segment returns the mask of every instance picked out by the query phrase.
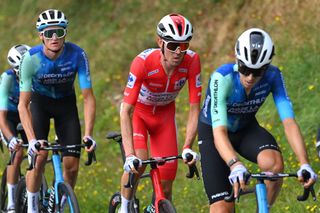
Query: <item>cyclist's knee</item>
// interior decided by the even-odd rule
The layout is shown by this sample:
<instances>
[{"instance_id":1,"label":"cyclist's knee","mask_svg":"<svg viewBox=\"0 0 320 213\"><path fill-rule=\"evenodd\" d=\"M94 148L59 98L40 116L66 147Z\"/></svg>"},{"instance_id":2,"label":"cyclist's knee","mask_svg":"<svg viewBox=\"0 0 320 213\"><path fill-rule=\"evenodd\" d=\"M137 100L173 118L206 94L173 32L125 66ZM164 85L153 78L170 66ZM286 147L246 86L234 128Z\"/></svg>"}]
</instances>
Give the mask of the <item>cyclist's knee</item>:
<instances>
[{"instance_id":1,"label":"cyclist's knee","mask_svg":"<svg viewBox=\"0 0 320 213\"><path fill-rule=\"evenodd\" d=\"M258 156L258 164L261 170L264 171L268 171L276 173L283 172L284 168L283 159L281 155L278 151L272 150L263 150Z\"/></svg>"},{"instance_id":2,"label":"cyclist's knee","mask_svg":"<svg viewBox=\"0 0 320 213\"><path fill-rule=\"evenodd\" d=\"M223 201L225 200L221 200L219 201L218 201L210 205L210 213L234 213L234 203L230 203Z\"/></svg>"}]
</instances>

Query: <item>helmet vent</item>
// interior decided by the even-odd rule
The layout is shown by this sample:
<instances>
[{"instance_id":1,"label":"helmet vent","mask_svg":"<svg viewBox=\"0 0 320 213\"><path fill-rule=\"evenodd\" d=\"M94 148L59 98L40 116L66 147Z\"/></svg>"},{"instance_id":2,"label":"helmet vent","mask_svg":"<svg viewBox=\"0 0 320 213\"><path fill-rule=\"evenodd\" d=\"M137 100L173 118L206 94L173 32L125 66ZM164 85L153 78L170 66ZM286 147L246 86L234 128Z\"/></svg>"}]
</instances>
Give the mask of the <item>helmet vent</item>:
<instances>
[{"instance_id":1,"label":"helmet vent","mask_svg":"<svg viewBox=\"0 0 320 213\"><path fill-rule=\"evenodd\" d=\"M239 40L236 45L237 56L238 55L240 55L240 50L239 45L240 47Z\"/></svg>"},{"instance_id":2,"label":"helmet vent","mask_svg":"<svg viewBox=\"0 0 320 213\"><path fill-rule=\"evenodd\" d=\"M186 25L186 30L185 34L188 34L189 30L189 25Z\"/></svg>"},{"instance_id":3,"label":"helmet vent","mask_svg":"<svg viewBox=\"0 0 320 213\"><path fill-rule=\"evenodd\" d=\"M251 51L251 56L252 64L256 64L256 63L258 59L258 54L259 54L257 49L255 49Z\"/></svg>"},{"instance_id":4,"label":"helmet vent","mask_svg":"<svg viewBox=\"0 0 320 213\"><path fill-rule=\"evenodd\" d=\"M13 58L9 56L8 58L10 62L14 63L16 62L12 59Z\"/></svg>"},{"instance_id":5,"label":"helmet vent","mask_svg":"<svg viewBox=\"0 0 320 213\"><path fill-rule=\"evenodd\" d=\"M44 20L47 20L48 19L47 14L44 13L42 16ZM40 19L39 20L40 22Z\"/></svg>"},{"instance_id":6,"label":"helmet vent","mask_svg":"<svg viewBox=\"0 0 320 213\"><path fill-rule=\"evenodd\" d=\"M49 11L50 18L52 19L56 18L54 16L54 11L50 10L52 11Z\"/></svg>"},{"instance_id":7,"label":"helmet vent","mask_svg":"<svg viewBox=\"0 0 320 213\"><path fill-rule=\"evenodd\" d=\"M244 48L245 56L246 61L248 61L248 51L246 47Z\"/></svg>"},{"instance_id":8,"label":"helmet vent","mask_svg":"<svg viewBox=\"0 0 320 213\"><path fill-rule=\"evenodd\" d=\"M272 51L270 55L269 59L270 61L275 54L274 51L274 45L272 48Z\"/></svg>"},{"instance_id":9,"label":"helmet vent","mask_svg":"<svg viewBox=\"0 0 320 213\"><path fill-rule=\"evenodd\" d=\"M62 16L62 15L61 11L58 11L57 18L61 18Z\"/></svg>"},{"instance_id":10,"label":"helmet vent","mask_svg":"<svg viewBox=\"0 0 320 213\"><path fill-rule=\"evenodd\" d=\"M175 32L173 27L170 23L169 26L171 30L173 35L175 35Z\"/></svg>"},{"instance_id":11,"label":"helmet vent","mask_svg":"<svg viewBox=\"0 0 320 213\"><path fill-rule=\"evenodd\" d=\"M179 24L177 25L178 29L179 36L183 35L182 34L182 26L183 25Z\"/></svg>"},{"instance_id":12,"label":"helmet vent","mask_svg":"<svg viewBox=\"0 0 320 213\"><path fill-rule=\"evenodd\" d=\"M262 57L261 58L260 62L261 64L264 60L266 56L267 52L267 51L266 49L263 53Z\"/></svg>"}]
</instances>

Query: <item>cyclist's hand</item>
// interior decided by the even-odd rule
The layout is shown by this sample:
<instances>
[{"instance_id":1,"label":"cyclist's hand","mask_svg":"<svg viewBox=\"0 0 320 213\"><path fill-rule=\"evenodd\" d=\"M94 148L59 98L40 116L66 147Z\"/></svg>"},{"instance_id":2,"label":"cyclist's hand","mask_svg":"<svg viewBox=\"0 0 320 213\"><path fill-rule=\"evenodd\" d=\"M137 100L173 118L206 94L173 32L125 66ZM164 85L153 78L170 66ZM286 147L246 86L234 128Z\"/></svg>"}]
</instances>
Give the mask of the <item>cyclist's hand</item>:
<instances>
[{"instance_id":1,"label":"cyclist's hand","mask_svg":"<svg viewBox=\"0 0 320 213\"><path fill-rule=\"evenodd\" d=\"M39 152L35 146L36 143L41 142L35 139L31 139L33 140L29 141L28 150L28 154L29 156L33 156L36 152L37 155Z\"/></svg>"},{"instance_id":2,"label":"cyclist's hand","mask_svg":"<svg viewBox=\"0 0 320 213\"><path fill-rule=\"evenodd\" d=\"M22 141L19 139L15 137L12 137L9 142L8 147L9 145L9 150L12 151L18 150L19 149L19 145Z\"/></svg>"},{"instance_id":3,"label":"cyclist's hand","mask_svg":"<svg viewBox=\"0 0 320 213\"><path fill-rule=\"evenodd\" d=\"M190 165L195 164L199 159L199 155L195 152L193 151L189 148L184 148L182 153L182 157L185 163L189 164ZM187 154L193 155L191 156L193 157L192 161L188 162L187 159Z\"/></svg>"},{"instance_id":4,"label":"cyclist's hand","mask_svg":"<svg viewBox=\"0 0 320 213\"><path fill-rule=\"evenodd\" d=\"M237 198L239 194L239 186L241 190L245 190L245 186L246 184L245 179L246 175L248 172L245 166L241 164L236 164L238 165L233 166L230 173L229 178L230 183L233 185L234 191L234 197Z\"/></svg>"},{"instance_id":5,"label":"cyclist's hand","mask_svg":"<svg viewBox=\"0 0 320 213\"><path fill-rule=\"evenodd\" d=\"M90 148L85 147L85 149L87 152L91 152L95 150L97 145L96 144L95 140L90 136L84 136L83 139L84 143L88 143L86 142L90 141L92 142L92 146L91 144Z\"/></svg>"},{"instance_id":6,"label":"cyclist's hand","mask_svg":"<svg viewBox=\"0 0 320 213\"><path fill-rule=\"evenodd\" d=\"M302 184L303 182L303 184L305 188L309 188L311 185L315 183L317 179L317 175L313 170L309 164L302 164L300 168L297 173L298 177L298 179ZM305 170L310 173L310 179L306 182L304 182L304 180L302 176L302 171Z\"/></svg>"},{"instance_id":7,"label":"cyclist's hand","mask_svg":"<svg viewBox=\"0 0 320 213\"><path fill-rule=\"evenodd\" d=\"M131 156L126 157L126 160L123 168L124 168L125 171L128 172L138 173L134 166L133 162L135 161L133 160L138 160L139 164L138 167L142 166L142 162L141 159L140 159L133 155L129 155Z\"/></svg>"}]
</instances>

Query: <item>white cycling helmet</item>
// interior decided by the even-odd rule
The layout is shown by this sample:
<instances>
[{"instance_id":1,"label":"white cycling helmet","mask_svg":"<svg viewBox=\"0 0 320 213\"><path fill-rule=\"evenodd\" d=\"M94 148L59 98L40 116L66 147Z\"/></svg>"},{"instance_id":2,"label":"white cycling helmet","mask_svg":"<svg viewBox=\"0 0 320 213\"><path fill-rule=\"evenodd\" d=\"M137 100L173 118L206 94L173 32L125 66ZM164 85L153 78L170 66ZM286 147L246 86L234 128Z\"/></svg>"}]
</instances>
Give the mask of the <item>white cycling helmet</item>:
<instances>
[{"instance_id":1,"label":"white cycling helmet","mask_svg":"<svg viewBox=\"0 0 320 213\"><path fill-rule=\"evenodd\" d=\"M264 31L258 28L251 28L242 33L238 39L235 48L235 52L237 61L243 65L249 68L254 69L258 69L271 63L274 52L274 47L273 42L270 36Z\"/></svg>"},{"instance_id":2,"label":"white cycling helmet","mask_svg":"<svg viewBox=\"0 0 320 213\"><path fill-rule=\"evenodd\" d=\"M46 28L50 26L60 26L67 29L68 21L66 17L62 11L54 9L50 9L45 11L40 14L36 24L36 29L37 27L38 31L41 31Z\"/></svg>"},{"instance_id":3,"label":"white cycling helmet","mask_svg":"<svg viewBox=\"0 0 320 213\"><path fill-rule=\"evenodd\" d=\"M9 64L13 69L16 73L18 75L19 68L22 57L30 48L30 46L23 44L19 44L14 46L9 50L7 58L7 60Z\"/></svg>"},{"instance_id":4,"label":"white cycling helmet","mask_svg":"<svg viewBox=\"0 0 320 213\"><path fill-rule=\"evenodd\" d=\"M164 16L160 21L157 26L157 34L163 39L167 41L173 41L182 42L189 41L192 39L193 33L193 28L190 22L183 16L179 14L171 14Z\"/></svg>"}]
</instances>

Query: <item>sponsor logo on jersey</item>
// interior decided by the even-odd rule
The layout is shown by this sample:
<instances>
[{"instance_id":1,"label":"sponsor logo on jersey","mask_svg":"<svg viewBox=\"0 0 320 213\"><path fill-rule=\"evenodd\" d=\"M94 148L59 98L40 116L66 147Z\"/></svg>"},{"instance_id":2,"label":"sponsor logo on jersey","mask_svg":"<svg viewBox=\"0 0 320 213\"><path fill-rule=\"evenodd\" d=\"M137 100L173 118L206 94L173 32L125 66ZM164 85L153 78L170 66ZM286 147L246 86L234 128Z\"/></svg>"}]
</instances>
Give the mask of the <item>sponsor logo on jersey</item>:
<instances>
[{"instance_id":1,"label":"sponsor logo on jersey","mask_svg":"<svg viewBox=\"0 0 320 213\"><path fill-rule=\"evenodd\" d=\"M207 110L208 112L208 107L211 99L210 95L207 95L206 99L204 103L203 113L205 117L208 117Z\"/></svg>"},{"instance_id":2,"label":"sponsor logo on jersey","mask_svg":"<svg viewBox=\"0 0 320 213\"><path fill-rule=\"evenodd\" d=\"M128 88L133 88L136 80L136 76L130 72L129 75L127 85Z\"/></svg>"},{"instance_id":3,"label":"sponsor logo on jersey","mask_svg":"<svg viewBox=\"0 0 320 213\"><path fill-rule=\"evenodd\" d=\"M265 101L266 97L263 97L259 98L251 100L241 103L233 103L232 105L228 106L228 111L229 113L242 114L253 113L257 112L260 107L263 103Z\"/></svg>"},{"instance_id":4,"label":"sponsor logo on jersey","mask_svg":"<svg viewBox=\"0 0 320 213\"><path fill-rule=\"evenodd\" d=\"M148 76L150 76L159 72L159 69L155 69L157 70L154 70L148 73Z\"/></svg>"},{"instance_id":5,"label":"sponsor logo on jersey","mask_svg":"<svg viewBox=\"0 0 320 213\"><path fill-rule=\"evenodd\" d=\"M162 84L150 82L149 84L150 86L159 87L163 87L163 85Z\"/></svg>"},{"instance_id":6,"label":"sponsor logo on jersey","mask_svg":"<svg viewBox=\"0 0 320 213\"><path fill-rule=\"evenodd\" d=\"M150 55L154 49L150 48L151 49L148 49L142 52L137 56L141 58L144 60L148 57L149 53Z\"/></svg>"},{"instance_id":7,"label":"sponsor logo on jersey","mask_svg":"<svg viewBox=\"0 0 320 213\"><path fill-rule=\"evenodd\" d=\"M218 89L219 83L218 85L218 80L215 80L214 82L213 97L213 112L214 114L218 114L218 108L217 110L218 106Z\"/></svg>"},{"instance_id":8,"label":"sponsor logo on jersey","mask_svg":"<svg viewBox=\"0 0 320 213\"><path fill-rule=\"evenodd\" d=\"M200 72L197 76L196 74L196 87L201 87L202 83L201 82L201 77Z\"/></svg>"},{"instance_id":9,"label":"sponsor logo on jersey","mask_svg":"<svg viewBox=\"0 0 320 213\"><path fill-rule=\"evenodd\" d=\"M186 81L186 78L184 78L186 77L182 78L177 81L175 81L174 88L174 90L178 90L182 88L184 85Z\"/></svg>"},{"instance_id":10,"label":"sponsor logo on jersey","mask_svg":"<svg viewBox=\"0 0 320 213\"><path fill-rule=\"evenodd\" d=\"M180 68L179 67L178 72L185 73L189 72L188 71L188 69L184 68Z\"/></svg>"}]
</instances>

